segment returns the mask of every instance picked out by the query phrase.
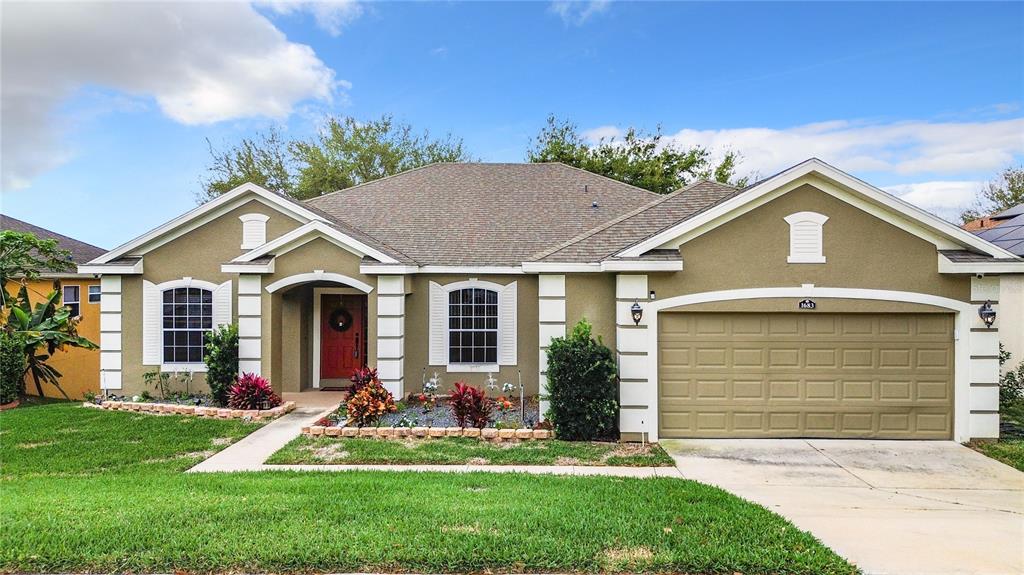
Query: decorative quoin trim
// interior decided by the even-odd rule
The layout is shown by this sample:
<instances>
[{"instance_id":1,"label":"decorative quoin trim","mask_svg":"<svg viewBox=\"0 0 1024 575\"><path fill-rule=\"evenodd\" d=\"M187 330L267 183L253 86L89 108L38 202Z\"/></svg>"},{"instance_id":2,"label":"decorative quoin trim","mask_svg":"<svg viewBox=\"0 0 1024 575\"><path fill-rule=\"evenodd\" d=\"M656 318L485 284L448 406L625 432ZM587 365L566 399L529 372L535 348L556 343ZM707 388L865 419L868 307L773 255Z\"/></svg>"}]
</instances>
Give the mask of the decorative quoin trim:
<instances>
[{"instance_id":1,"label":"decorative quoin trim","mask_svg":"<svg viewBox=\"0 0 1024 575\"><path fill-rule=\"evenodd\" d=\"M405 276L378 276L376 363L379 377L386 388L397 397L404 396L404 340L405 318Z\"/></svg>"},{"instance_id":2,"label":"decorative quoin trim","mask_svg":"<svg viewBox=\"0 0 1024 575\"><path fill-rule=\"evenodd\" d=\"M553 338L565 336L566 328L566 291L564 275L545 275L538 276L539 344L539 391L541 396L539 412L541 420L549 407L549 402L547 398L547 353L550 343Z\"/></svg>"},{"instance_id":3,"label":"decorative quoin trim","mask_svg":"<svg viewBox=\"0 0 1024 575\"><path fill-rule=\"evenodd\" d=\"M254 274L239 275L238 292L239 371L239 373L253 373L258 375L262 374L262 309L261 292L262 276Z\"/></svg>"},{"instance_id":4,"label":"decorative quoin trim","mask_svg":"<svg viewBox=\"0 0 1024 575\"><path fill-rule=\"evenodd\" d=\"M100 350L101 355L100 370L100 390L105 393L109 390L118 390L122 388L122 331L121 327L122 317L122 277L117 275L103 275L101 279L100 326Z\"/></svg>"},{"instance_id":5,"label":"decorative quoin trim","mask_svg":"<svg viewBox=\"0 0 1024 575\"><path fill-rule=\"evenodd\" d=\"M633 275L619 274L616 278L616 354L620 379L620 430L625 433L642 433L647 431L651 418L649 414L646 392L650 378L648 371L646 341L649 330L642 322L639 326L632 321L631 306L638 301L644 309L644 316L650 313L648 299L648 277L644 275Z\"/></svg>"}]
</instances>

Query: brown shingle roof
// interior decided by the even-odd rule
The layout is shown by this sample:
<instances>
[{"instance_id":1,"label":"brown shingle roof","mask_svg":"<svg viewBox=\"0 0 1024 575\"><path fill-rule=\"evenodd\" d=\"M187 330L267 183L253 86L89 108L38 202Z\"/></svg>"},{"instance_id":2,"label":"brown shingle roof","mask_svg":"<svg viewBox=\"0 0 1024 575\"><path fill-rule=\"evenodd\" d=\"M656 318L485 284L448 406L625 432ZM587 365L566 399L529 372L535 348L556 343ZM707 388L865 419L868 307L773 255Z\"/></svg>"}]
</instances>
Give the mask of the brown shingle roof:
<instances>
[{"instance_id":1,"label":"brown shingle roof","mask_svg":"<svg viewBox=\"0 0 1024 575\"><path fill-rule=\"evenodd\" d=\"M717 204L744 191L727 185L708 181L698 181L603 225L590 230L561 245L535 255L535 260L557 262L598 262L673 225L692 217Z\"/></svg>"},{"instance_id":2,"label":"brown shingle roof","mask_svg":"<svg viewBox=\"0 0 1024 575\"><path fill-rule=\"evenodd\" d=\"M611 221L661 198L657 194L559 163L492 164L476 163L433 164L309 200L305 204L320 210L339 222L363 231L422 265L517 265L541 251L565 242L586 231Z\"/></svg>"},{"instance_id":3,"label":"brown shingle roof","mask_svg":"<svg viewBox=\"0 0 1024 575\"><path fill-rule=\"evenodd\" d=\"M0 230L7 230L31 233L40 238L56 240L60 248L68 250L71 254L73 262L77 264L83 264L105 253L104 249L34 225L12 217L0 214Z\"/></svg>"}]
</instances>

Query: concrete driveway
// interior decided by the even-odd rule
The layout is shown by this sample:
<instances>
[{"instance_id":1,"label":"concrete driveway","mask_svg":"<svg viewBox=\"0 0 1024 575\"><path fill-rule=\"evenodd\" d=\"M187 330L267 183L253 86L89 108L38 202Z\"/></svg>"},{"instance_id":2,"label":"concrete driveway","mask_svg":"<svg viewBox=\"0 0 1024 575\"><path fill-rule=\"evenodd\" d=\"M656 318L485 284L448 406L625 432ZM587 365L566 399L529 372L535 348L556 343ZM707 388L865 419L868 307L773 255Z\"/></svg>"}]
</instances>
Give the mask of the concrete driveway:
<instances>
[{"instance_id":1,"label":"concrete driveway","mask_svg":"<svg viewBox=\"0 0 1024 575\"><path fill-rule=\"evenodd\" d=\"M758 440L663 440L662 445L672 455L683 477L718 486L781 514L859 566L866 574L1024 574L1024 474L954 442L835 440Z\"/></svg>"}]
</instances>

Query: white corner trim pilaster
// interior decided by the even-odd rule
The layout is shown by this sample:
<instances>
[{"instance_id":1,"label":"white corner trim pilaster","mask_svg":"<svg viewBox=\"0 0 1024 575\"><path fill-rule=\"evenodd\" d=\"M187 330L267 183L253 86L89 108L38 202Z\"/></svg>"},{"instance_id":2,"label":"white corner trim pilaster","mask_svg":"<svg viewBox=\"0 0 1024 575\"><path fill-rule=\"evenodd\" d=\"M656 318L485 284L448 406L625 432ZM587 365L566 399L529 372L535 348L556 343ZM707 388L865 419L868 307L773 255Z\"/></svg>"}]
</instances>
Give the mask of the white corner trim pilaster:
<instances>
[{"instance_id":1,"label":"white corner trim pilaster","mask_svg":"<svg viewBox=\"0 0 1024 575\"><path fill-rule=\"evenodd\" d=\"M405 315L405 276L401 275L378 276L377 283L377 331L376 364L381 382L396 397L401 398L404 394L404 337Z\"/></svg>"},{"instance_id":2,"label":"white corner trim pilaster","mask_svg":"<svg viewBox=\"0 0 1024 575\"><path fill-rule=\"evenodd\" d=\"M238 368L240 373L252 373L262 375L262 276L257 274L239 275L237 299L238 305L239 363Z\"/></svg>"},{"instance_id":3,"label":"white corner trim pilaster","mask_svg":"<svg viewBox=\"0 0 1024 575\"><path fill-rule=\"evenodd\" d=\"M646 433L656 436L656 427L652 428L655 417L652 413L657 410L657 393L650 394L649 383L651 377L649 373L647 344L648 330L646 324L635 325L632 319L631 306L639 301L647 315L648 279L647 275L619 274L616 278L616 357L619 369L620 387L620 431L624 433Z\"/></svg>"},{"instance_id":4,"label":"white corner trim pilaster","mask_svg":"<svg viewBox=\"0 0 1024 575\"><path fill-rule=\"evenodd\" d=\"M109 390L122 390L122 280L120 275L102 275L101 280L100 323L100 386L101 392L105 393Z\"/></svg>"},{"instance_id":5,"label":"white corner trim pilaster","mask_svg":"<svg viewBox=\"0 0 1024 575\"><path fill-rule=\"evenodd\" d=\"M538 278L539 342L539 372L538 389L541 397L539 409L539 417L542 422L545 414L549 407L549 402L546 398L547 394L547 351L552 339L558 337L564 337L566 333L566 296L565 275L540 274Z\"/></svg>"},{"instance_id":6,"label":"white corner trim pilaster","mask_svg":"<svg viewBox=\"0 0 1024 575\"><path fill-rule=\"evenodd\" d=\"M971 306L975 308L989 301L997 312L997 319L991 328L986 327L977 313L971 314L972 325L969 333L970 375L969 404L969 434L971 438L999 438L999 414L998 385L1000 374L1000 367L998 359L1000 338L999 327L1006 319L999 316L1001 283L1000 276L971 277Z\"/></svg>"}]
</instances>

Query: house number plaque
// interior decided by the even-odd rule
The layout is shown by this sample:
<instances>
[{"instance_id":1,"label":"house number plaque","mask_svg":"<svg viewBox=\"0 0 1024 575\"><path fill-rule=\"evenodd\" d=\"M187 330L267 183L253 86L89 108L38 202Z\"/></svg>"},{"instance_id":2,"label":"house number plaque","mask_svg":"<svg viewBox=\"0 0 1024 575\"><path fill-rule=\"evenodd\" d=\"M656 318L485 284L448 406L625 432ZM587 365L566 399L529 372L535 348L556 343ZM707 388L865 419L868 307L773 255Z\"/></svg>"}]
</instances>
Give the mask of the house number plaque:
<instances>
[{"instance_id":1,"label":"house number plaque","mask_svg":"<svg viewBox=\"0 0 1024 575\"><path fill-rule=\"evenodd\" d=\"M816 309L816 302L812 300L808 299L803 299L798 304L798 309Z\"/></svg>"}]
</instances>

